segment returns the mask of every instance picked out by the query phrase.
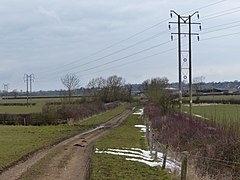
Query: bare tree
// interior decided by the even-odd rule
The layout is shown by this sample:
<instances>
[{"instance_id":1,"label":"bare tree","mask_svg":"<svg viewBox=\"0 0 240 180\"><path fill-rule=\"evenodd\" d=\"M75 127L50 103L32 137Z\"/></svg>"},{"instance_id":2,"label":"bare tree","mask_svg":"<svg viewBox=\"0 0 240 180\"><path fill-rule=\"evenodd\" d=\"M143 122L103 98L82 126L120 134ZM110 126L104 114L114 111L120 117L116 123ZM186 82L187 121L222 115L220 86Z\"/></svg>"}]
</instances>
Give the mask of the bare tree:
<instances>
[{"instance_id":1,"label":"bare tree","mask_svg":"<svg viewBox=\"0 0 240 180\"><path fill-rule=\"evenodd\" d=\"M129 95L128 93L127 95L127 90L123 87L125 87L125 80L121 77L119 77L115 75L111 76L106 79L101 78L103 77L93 79L88 83L87 87L91 95L92 95L96 98L98 98L104 101L105 102L112 102L118 100L125 100L131 98L129 97L130 92L131 93L129 89ZM126 98L128 95L129 98Z\"/></svg>"},{"instance_id":2,"label":"bare tree","mask_svg":"<svg viewBox=\"0 0 240 180\"><path fill-rule=\"evenodd\" d=\"M107 101L111 102L114 101L118 100L121 95L122 89L123 88L125 84L125 80L121 77L119 77L115 75L108 77L106 81L106 85L105 89L107 93L106 92L107 98L106 96Z\"/></svg>"},{"instance_id":3,"label":"bare tree","mask_svg":"<svg viewBox=\"0 0 240 180\"><path fill-rule=\"evenodd\" d=\"M63 77L61 79L62 84L67 88L69 100L70 100L71 96L72 96L72 92L79 87L80 83L80 81L78 77L77 78L76 74L69 73L67 74Z\"/></svg>"},{"instance_id":4,"label":"bare tree","mask_svg":"<svg viewBox=\"0 0 240 180\"><path fill-rule=\"evenodd\" d=\"M97 97L101 91L105 86L106 82L106 80L101 77L97 77L99 78L94 78L88 83L87 87L91 95L93 95L96 99Z\"/></svg>"},{"instance_id":5,"label":"bare tree","mask_svg":"<svg viewBox=\"0 0 240 180\"><path fill-rule=\"evenodd\" d=\"M169 113L172 109L172 102L174 98L173 94L168 90L168 79L164 77L162 78L157 78L149 79L143 82L144 92L145 96L152 102L157 104L158 105L162 108L162 113L165 114Z\"/></svg>"}]
</instances>

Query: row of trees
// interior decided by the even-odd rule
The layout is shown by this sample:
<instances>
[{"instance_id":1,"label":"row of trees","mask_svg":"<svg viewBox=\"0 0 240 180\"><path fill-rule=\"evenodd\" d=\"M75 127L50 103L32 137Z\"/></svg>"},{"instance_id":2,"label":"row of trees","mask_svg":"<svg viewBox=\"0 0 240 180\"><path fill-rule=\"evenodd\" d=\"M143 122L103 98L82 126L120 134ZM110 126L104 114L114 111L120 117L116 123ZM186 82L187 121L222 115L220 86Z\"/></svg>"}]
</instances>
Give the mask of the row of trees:
<instances>
[{"instance_id":1,"label":"row of trees","mask_svg":"<svg viewBox=\"0 0 240 180\"><path fill-rule=\"evenodd\" d=\"M105 79L101 77L94 78L88 83L87 87L87 91L88 95L94 97L94 99L99 99L105 102L111 102L120 100L125 101L130 101L132 93L132 86L129 84L125 84L125 80L121 77L114 75ZM173 94L168 88L169 86L168 79L164 77L165 78L157 78L149 79L143 82L144 95L152 102L160 106L163 111L161 112L165 114L172 110L173 105L172 102L176 98ZM67 89L68 94L69 98L71 98L73 90L79 87L80 82L78 78L75 74L68 74L60 80Z\"/></svg>"},{"instance_id":2,"label":"row of trees","mask_svg":"<svg viewBox=\"0 0 240 180\"><path fill-rule=\"evenodd\" d=\"M94 78L89 82L87 86L88 90L88 93L92 96L96 98L98 98L104 101L105 102L111 102L119 100L130 101L131 99L131 85L127 85L125 84L125 80L121 77L119 77L115 75L111 76L106 79L102 78L103 77Z\"/></svg>"},{"instance_id":3,"label":"row of trees","mask_svg":"<svg viewBox=\"0 0 240 180\"><path fill-rule=\"evenodd\" d=\"M131 89L132 89L131 85L127 85L126 86L124 78L114 75L112 76L111 76L106 79L102 78L103 77L94 78L88 83L87 87L87 91L88 95L94 97L95 99L99 99L105 102L111 102L119 100L130 101L131 99ZM72 96L75 89L76 90L80 85L80 81L76 74L68 74L61 78L62 85L63 84L66 88L68 93L69 100Z\"/></svg>"}]
</instances>

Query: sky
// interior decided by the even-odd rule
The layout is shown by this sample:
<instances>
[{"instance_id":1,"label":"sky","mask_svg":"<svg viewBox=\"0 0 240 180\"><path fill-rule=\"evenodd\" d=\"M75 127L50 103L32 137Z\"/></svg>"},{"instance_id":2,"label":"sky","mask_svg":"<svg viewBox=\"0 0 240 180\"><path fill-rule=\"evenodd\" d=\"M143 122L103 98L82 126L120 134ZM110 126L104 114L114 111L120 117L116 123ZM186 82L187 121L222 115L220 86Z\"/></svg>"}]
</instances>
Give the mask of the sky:
<instances>
[{"instance_id":1,"label":"sky","mask_svg":"<svg viewBox=\"0 0 240 180\"><path fill-rule=\"evenodd\" d=\"M231 81L240 80L240 63L238 54L240 43L240 0L187 0L183 1L175 0L70 0L1 0L0 10L0 90L3 84L8 84L9 91L16 89L26 91L26 85L24 74L34 74L33 91L44 90L52 90L65 89L60 80L68 73L75 73L81 81L80 86L85 87L92 78L102 77L106 78L113 75L123 77L127 83L141 83L146 79L158 77L166 77L172 82L178 82L178 68L177 35L172 36L175 40L171 41L171 33L177 33L177 24L171 24L171 30L167 29L170 22L178 21L175 15L170 19L170 9L183 16L192 15L195 11L199 11L200 18L194 15L191 21L201 23L202 32L197 24L192 25L192 33L199 33L200 41L197 41L197 36L192 36L192 77L204 76L206 82ZM182 36L182 50L187 50L188 37ZM182 52L182 58L188 58L188 52ZM182 32L188 32L184 24L181 28Z\"/></svg>"}]
</instances>

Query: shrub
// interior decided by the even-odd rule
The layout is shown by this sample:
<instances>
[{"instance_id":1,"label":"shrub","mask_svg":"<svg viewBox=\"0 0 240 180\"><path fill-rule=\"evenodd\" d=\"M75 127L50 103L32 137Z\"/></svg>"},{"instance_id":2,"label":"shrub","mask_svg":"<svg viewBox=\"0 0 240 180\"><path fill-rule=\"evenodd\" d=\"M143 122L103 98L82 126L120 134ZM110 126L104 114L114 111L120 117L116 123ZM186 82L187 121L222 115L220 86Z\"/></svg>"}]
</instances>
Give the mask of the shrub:
<instances>
[{"instance_id":1,"label":"shrub","mask_svg":"<svg viewBox=\"0 0 240 180\"><path fill-rule=\"evenodd\" d=\"M190 155L196 163L196 168L200 173L205 174L209 174L217 178L223 178L230 175L234 179L240 178L240 166L233 163L234 162L240 162L240 143L239 139L240 135L224 127L225 126L218 125L211 121L198 118L192 118L186 115L179 114L175 114L161 115L161 109L153 104L146 104L144 108L144 114L149 117L149 119L152 123L152 128L155 129L156 134L155 136L160 143L166 144L170 144L174 151L180 152L185 151L189 151ZM196 158L196 156L191 156L192 155L197 155L201 158ZM214 161L217 159L222 161ZM221 177L219 176L221 173Z\"/></svg>"}]
</instances>

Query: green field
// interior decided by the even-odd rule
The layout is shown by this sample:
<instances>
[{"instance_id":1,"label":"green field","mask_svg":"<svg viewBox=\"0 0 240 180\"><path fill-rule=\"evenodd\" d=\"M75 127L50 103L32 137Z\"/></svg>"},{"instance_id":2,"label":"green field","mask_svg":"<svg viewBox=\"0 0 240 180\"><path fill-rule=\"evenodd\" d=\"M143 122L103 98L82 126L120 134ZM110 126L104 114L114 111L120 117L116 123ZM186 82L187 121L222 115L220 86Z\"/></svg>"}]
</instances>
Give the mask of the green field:
<instances>
[{"instance_id":1,"label":"green field","mask_svg":"<svg viewBox=\"0 0 240 180\"><path fill-rule=\"evenodd\" d=\"M240 95L209 95L207 96L200 96L200 100L240 100ZM197 98L197 96L193 96L193 100L196 100Z\"/></svg>"},{"instance_id":2,"label":"green field","mask_svg":"<svg viewBox=\"0 0 240 180\"><path fill-rule=\"evenodd\" d=\"M219 104L203 105L199 104L201 105L194 105L193 108L193 114L202 116L203 117L208 119L222 124L228 126L234 126L239 129L240 125L240 105L223 104ZM186 107L185 105L184 110L188 112L189 112L189 107Z\"/></svg>"},{"instance_id":3,"label":"green field","mask_svg":"<svg viewBox=\"0 0 240 180\"><path fill-rule=\"evenodd\" d=\"M0 126L0 171L5 167L17 160L28 153L45 146L47 146L65 137L73 134L79 132L95 127L102 122L104 122L110 119L124 110L128 105L123 103L122 105L114 109L101 114L102 115L92 117L81 122L80 125L69 125L47 126Z\"/></svg>"},{"instance_id":4,"label":"green field","mask_svg":"<svg viewBox=\"0 0 240 180\"><path fill-rule=\"evenodd\" d=\"M0 113L12 113L10 114L16 113L14 114L21 113L31 113L40 112L42 111L42 107L48 102L59 102L63 99L59 98L45 98L41 99L33 99L30 101L28 102L35 103L36 103L36 105L27 107L28 106L0 106ZM26 99L2 99L1 101L0 99L0 103L27 103Z\"/></svg>"},{"instance_id":5,"label":"green field","mask_svg":"<svg viewBox=\"0 0 240 180\"><path fill-rule=\"evenodd\" d=\"M121 156L106 154L100 154L96 153L93 155L93 159L92 172L91 179L166 179L164 180L170 179L170 175L166 172L162 171L160 167L151 167L143 163L130 161L125 160L125 156ZM134 125L139 124L145 123L141 120L139 120L137 115L130 115L126 121L118 128L114 129L102 139L96 143L95 148L103 150L109 148L116 148L120 149L131 148L136 148L147 149L145 138L142 137L143 133L140 132L139 128L134 127Z\"/></svg>"}]
</instances>

